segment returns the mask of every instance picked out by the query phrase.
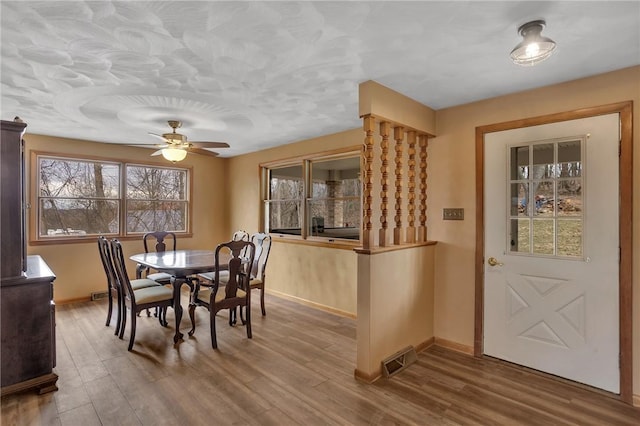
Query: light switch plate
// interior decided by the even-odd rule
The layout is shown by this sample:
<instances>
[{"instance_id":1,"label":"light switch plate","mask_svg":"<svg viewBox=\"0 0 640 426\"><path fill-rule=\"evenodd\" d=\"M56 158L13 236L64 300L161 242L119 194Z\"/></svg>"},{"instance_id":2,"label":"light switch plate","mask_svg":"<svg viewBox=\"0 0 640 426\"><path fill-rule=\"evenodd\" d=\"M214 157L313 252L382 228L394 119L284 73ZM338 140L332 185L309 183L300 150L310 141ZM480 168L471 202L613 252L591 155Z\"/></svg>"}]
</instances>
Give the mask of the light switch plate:
<instances>
[{"instance_id":1,"label":"light switch plate","mask_svg":"<svg viewBox=\"0 0 640 426\"><path fill-rule=\"evenodd\" d=\"M464 209L462 208L444 208L443 211L443 220L464 220Z\"/></svg>"}]
</instances>

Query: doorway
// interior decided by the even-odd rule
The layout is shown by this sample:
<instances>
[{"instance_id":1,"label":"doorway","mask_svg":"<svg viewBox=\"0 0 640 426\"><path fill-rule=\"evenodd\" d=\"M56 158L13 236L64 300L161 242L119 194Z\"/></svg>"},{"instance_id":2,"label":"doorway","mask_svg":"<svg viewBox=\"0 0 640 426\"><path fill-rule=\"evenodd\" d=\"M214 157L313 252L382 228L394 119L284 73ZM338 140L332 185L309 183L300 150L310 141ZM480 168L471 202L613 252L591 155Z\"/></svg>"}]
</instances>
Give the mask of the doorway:
<instances>
[{"instance_id":1,"label":"doorway","mask_svg":"<svg viewBox=\"0 0 640 426\"><path fill-rule=\"evenodd\" d=\"M631 263L631 103L626 103L477 128L476 156L478 187L478 235L476 247L476 323L475 354L491 356L619 394L623 400L631 402Z\"/></svg>"}]
</instances>

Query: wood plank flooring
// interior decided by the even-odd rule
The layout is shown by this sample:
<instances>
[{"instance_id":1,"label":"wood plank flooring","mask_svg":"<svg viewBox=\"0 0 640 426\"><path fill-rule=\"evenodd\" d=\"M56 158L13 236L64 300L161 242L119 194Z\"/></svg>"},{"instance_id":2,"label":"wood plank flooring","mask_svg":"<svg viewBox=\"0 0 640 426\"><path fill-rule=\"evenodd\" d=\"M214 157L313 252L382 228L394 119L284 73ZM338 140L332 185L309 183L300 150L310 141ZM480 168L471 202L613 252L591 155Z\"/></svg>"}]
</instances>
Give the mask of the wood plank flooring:
<instances>
[{"instance_id":1,"label":"wood plank flooring","mask_svg":"<svg viewBox=\"0 0 640 426\"><path fill-rule=\"evenodd\" d=\"M247 340L244 327L228 327L226 313L219 314L217 321L219 350L211 350L207 311L197 308L197 331L174 349L172 338L174 331L172 310L168 314L170 326L162 329L155 318L143 315L138 322L137 339L132 352L127 352L128 331L122 341L113 335L113 326L105 328L106 301L57 306L57 368L59 391L40 396L30 393L7 396L1 400L1 425L205 425L334 425L401 424L434 425L640 425L640 411L606 395L554 380L497 361L475 358L435 346L419 354L417 363L390 379L382 379L370 386L353 379L355 363L355 321L272 296L267 296L267 317L261 317L257 303L253 308L253 339ZM186 333L191 323L186 315L180 328Z\"/></svg>"}]
</instances>

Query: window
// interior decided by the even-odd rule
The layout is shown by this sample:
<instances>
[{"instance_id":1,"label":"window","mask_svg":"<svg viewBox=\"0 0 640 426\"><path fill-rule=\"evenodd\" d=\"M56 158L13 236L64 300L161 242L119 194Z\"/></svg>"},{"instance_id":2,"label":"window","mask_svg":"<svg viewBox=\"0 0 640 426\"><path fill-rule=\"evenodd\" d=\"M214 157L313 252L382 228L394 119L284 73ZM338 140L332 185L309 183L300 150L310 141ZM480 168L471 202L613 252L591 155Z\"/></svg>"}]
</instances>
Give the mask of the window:
<instances>
[{"instance_id":1,"label":"window","mask_svg":"<svg viewBox=\"0 0 640 426\"><path fill-rule=\"evenodd\" d=\"M135 233L165 230L176 232L186 232L188 203L187 198L187 170L152 167L135 165L126 165L126 192L127 198L126 203L127 233Z\"/></svg>"},{"instance_id":2,"label":"window","mask_svg":"<svg viewBox=\"0 0 640 426\"><path fill-rule=\"evenodd\" d=\"M583 177L584 173L582 155L584 139L572 139L549 142L535 143L511 147L510 162L510 198L509 218L511 233L508 244L511 253L521 253L533 255L582 258L583 254Z\"/></svg>"},{"instance_id":3,"label":"window","mask_svg":"<svg viewBox=\"0 0 640 426\"><path fill-rule=\"evenodd\" d=\"M342 153L327 155L320 154L294 160L283 164L269 165L262 165L263 175L265 228L267 232L288 236L296 236L306 239L316 239L332 241L338 240L352 240L359 241L361 220L360 157L359 151L350 150Z\"/></svg>"},{"instance_id":4,"label":"window","mask_svg":"<svg viewBox=\"0 0 640 426\"><path fill-rule=\"evenodd\" d=\"M113 162L37 155L38 190L37 195L37 239L41 241L60 238L80 238L105 234L123 237L158 230L188 233L189 185L189 173L187 169L151 166Z\"/></svg>"}]
</instances>

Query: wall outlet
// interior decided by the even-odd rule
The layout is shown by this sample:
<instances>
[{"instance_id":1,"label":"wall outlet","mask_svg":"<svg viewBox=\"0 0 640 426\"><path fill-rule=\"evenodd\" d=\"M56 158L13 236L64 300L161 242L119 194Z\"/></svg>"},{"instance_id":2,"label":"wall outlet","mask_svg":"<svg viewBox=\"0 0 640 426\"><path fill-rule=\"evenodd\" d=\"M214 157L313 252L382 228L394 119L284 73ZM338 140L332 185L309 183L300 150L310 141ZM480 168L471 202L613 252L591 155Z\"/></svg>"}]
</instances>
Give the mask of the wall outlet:
<instances>
[{"instance_id":1,"label":"wall outlet","mask_svg":"<svg viewBox=\"0 0 640 426\"><path fill-rule=\"evenodd\" d=\"M462 208L444 208L443 211L443 220L464 220L464 209Z\"/></svg>"}]
</instances>

